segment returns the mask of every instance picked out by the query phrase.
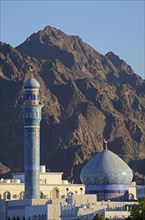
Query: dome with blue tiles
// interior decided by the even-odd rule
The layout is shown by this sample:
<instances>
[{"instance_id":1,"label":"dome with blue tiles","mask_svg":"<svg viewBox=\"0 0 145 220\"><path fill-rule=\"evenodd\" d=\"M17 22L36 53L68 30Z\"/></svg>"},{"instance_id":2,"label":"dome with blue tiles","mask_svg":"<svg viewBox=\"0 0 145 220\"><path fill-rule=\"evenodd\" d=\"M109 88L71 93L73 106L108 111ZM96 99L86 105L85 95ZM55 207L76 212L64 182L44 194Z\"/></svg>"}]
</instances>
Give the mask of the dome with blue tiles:
<instances>
[{"instance_id":1,"label":"dome with blue tiles","mask_svg":"<svg viewBox=\"0 0 145 220\"><path fill-rule=\"evenodd\" d=\"M28 78L27 80L25 80L24 84L24 88L38 88L39 90L40 86L40 85L38 81L37 81L32 77Z\"/></svg>"},{"instance_id":2,"label":"dome with blue tiles","mask_svg":"<svg viewBox=\"0 0 145 220\"><path fill-rule=\"evenodd\" d=\"M85 185L90 184L88 185L99 184L121 184L128 185L131 183L133 176L132 170L129 167L122 159L112 152L106 149L99 153L88 162L84 167L81 172L80 178Z\"/></svg>"}]
</instances>

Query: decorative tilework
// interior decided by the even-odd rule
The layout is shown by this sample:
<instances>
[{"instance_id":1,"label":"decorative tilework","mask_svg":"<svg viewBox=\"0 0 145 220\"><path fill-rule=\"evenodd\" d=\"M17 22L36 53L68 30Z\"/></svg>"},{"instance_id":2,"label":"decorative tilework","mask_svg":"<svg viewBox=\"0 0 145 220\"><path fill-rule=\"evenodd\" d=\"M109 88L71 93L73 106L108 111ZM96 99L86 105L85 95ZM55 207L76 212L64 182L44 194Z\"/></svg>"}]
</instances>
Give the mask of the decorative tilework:
<instances>
[{"instance_id":1,"label":"decorative tilework","mask_svg":"<svg viewBox=\"0 0 145 220\"><path fill-rule=\"evenodd\" d=\"M126 163L114 153L108 150L105 150L99 153L87 163L83 169L82 169L80 177L83 183L86 184L130 184L132 180L133 176L132 171Z\"/></svg>"},{"instance_id":2,"label":"decorative tilework","mask_svg":"<svg viewBox=\"0 0 145 220\"><path fill-rule=\"evenodd\" d=\"M103 200L119 200L117 201L124 199L126 200L128 197L127 198L128 192L128 185L114 184L110 185L112 184L98 184L94 185L86 185L86 194L97 194L97 199L98 201Z\"/></svg>"},{"instance_id":3,"label":"decorative tilework","mask_svg":"<svg viewBox=\"0 0 145 220\"><path fill-rule=\"evenodd\" d=\"M30 125L29 126L35 125L39 125L41 120L41 110L42 106L41 105L34 107L36 106L29 106L28 108L26 104L24 107L23 105L23 112L24 126L26 125L26 126Z\"/></svg>"},{"instance_id":4,"label":"decorative tilework","mask_svg":"<svg viewBox=\"0 0 145 220\"><path fill-rule=\"evenodd\" d=\"M39 176L40 166L40 146L39 139L40 141L39 132L39 128L25 128L24 135L25 154L25 194L26 198L39 198L40 196Z\"/></svg>"},{"instance_id":5,"label":"decorative tilework","mask_svg":"<svg viewBox=\"0 0 145 220\"><path fill-rule=\"evenodd\" d=\"M24 168L25 172L25 197L29 199L38 198L40 198L40 187L39 185L40 181L39 177L40 169L40 130L41 112L42 106L39 102L39 91L40 85L35 79L31 77L31 78L27 79L24 84L24 99L25 101L23 106L22 107L23 112L24 130L24 136L25 158L25 164Z\"/></svg>"},{"instance_id":6,"label":"decorative tilework","mask_svg":"<svg viewBox=\"0 0 145 220\"><path fill-rule=\"evenodd\" d=\"M97 199L100 200L109 200L120 201L124 200L124 201L128 199L128 186L131 182L133 177L132 171L126 163L114 153L108 150L104 150L96 155L96 156L89 161L82 170L80 175L81 181L85 184L86 188L86 193L89 194L97 194Z\"/></svg>"}]
</instances>

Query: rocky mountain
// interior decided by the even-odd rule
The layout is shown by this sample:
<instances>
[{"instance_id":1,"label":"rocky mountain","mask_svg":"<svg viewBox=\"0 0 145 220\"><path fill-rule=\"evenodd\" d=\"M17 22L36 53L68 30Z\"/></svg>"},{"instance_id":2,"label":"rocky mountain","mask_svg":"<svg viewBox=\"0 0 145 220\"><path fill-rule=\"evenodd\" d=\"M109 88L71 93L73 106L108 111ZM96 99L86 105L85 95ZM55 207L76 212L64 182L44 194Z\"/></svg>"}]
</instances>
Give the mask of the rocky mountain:
<instances>
[{"instance_id":1,"label":"rocky mountain","mask_svg":"<svg viewBox=\"0 0 145 220\"><path fill-rule=\"evenodd\" d=\"M53 171L63 171L65 178L79 182L79 178L80 170L89 159L98 152L102 150L103 140L104 138L108 140L108 148L117 154L127 162L135 172L141 175L145 175L145 81L139 77L127 63L112 52L109 52L104 56L96 51L90 46L82 41L80 37L76 36L69 36L57 29L48 26L37 33L32 34L29 38L16 48L1 42L0 45L0 63L1 67L0 76L0 103L1 109L0 113L1 119L0 135L1 143L1 161L13 171L19 171L23 170L23 156L24 152L23 145L23 127L21 105L23 102L23 85L24 81L28 76L27 71L30 64L33 68L34 72L34 77L40 82L41 88L41 101L45 104L43 110L43 118L41 124L41 164L46 164L47 168Z\"/></svg>"}]
</instances>

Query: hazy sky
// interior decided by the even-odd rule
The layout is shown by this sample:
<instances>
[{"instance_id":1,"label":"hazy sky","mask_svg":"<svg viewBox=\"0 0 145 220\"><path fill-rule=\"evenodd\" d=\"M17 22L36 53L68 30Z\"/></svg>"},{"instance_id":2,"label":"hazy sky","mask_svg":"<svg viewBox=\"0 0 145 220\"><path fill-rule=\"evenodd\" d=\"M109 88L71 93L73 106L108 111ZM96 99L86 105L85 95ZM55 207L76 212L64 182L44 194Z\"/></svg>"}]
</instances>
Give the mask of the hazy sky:
<instances>
[{"instance_id":1,"label":"hazy sky","mask_svg":"<svg viewBox=\"0 0 145 220\"><path fill-rule=\"evenodd\" d=\"M137 74L138 74L143 78L145 78L145 69L144 65L145 55L145 4L144 0L111 0L113 1L103 0L86 1L82 0L66 1L33 0L34 1L26 0L25 1L19 0L15 1L11 0L1 0L1 30L0 35L1 41L11 44L14 47L21 43L29 36L33 33L38 31L49 25L62 30L67 34L80 36L82 40L93 46L96 50L104 55L111 50L118 55L129 64L130 64Z\"/></svg>"}]
</instances>

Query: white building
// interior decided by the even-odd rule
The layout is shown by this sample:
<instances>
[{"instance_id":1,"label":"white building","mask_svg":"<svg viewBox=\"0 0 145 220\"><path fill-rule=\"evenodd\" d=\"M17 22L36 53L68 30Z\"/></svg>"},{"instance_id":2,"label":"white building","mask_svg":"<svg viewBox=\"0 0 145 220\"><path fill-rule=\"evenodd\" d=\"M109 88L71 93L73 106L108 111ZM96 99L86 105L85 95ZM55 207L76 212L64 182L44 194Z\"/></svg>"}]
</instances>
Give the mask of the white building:
<instances>
[{"instance_id":1,"label":"white building","mask_svg":"<svg viewBox=\"0 0 145 220\"><path fill-rule=\"evenodd\" d=\"M46 172L45 166L41 166L40 175L40 198L53 199L66 199L67 195L70 194L84 194L85 192L85 186L82 184L73 184L69 182L67 181L69 180L62 180L62 177L63 173L61 172ZM0 182L0 197L1 199L10 200L17 200L24 199L24 173L14 173L13 175L13 179L1 179Z\"/></svg>"}]
</instances>

